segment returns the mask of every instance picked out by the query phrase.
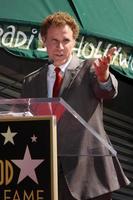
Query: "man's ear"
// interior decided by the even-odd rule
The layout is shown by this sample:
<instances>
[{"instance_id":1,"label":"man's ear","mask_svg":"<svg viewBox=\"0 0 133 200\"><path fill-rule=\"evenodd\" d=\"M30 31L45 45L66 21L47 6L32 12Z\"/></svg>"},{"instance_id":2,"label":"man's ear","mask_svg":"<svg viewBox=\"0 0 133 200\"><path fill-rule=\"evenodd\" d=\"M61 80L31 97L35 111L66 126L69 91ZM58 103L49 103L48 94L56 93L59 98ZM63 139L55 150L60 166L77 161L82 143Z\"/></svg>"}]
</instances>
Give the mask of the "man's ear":
<instances>
[{"instance_id":1,"label":"man's ear","mask_svg":"<svg viewBox=\"0 0 133 200\"><path fill-rule=\"evenodd\" d=\"M44 42L42 44L42 48L45 48L46 46Z\"/></svg>"},{"instance_id":2,"label":"man's ear","mask_svg":"<svg viewBox=\"0 0 133 200\"><path fill-rule=\"evenodd\" d=\"M76 40L73 40L73 46L74 48L76 44Z\"/></svg>"}]
</instances>

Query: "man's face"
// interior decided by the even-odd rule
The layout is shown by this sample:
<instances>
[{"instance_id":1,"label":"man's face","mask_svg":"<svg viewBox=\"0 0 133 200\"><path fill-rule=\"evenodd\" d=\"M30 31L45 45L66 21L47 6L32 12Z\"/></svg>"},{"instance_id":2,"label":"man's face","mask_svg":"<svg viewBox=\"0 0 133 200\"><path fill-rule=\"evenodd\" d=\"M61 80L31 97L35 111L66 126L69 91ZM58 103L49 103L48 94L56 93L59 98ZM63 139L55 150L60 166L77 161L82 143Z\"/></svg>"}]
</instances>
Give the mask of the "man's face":
<instances>
[{"instance_id":1,"label":"man's face","mask_svg":"<svg viewBox=\"0 0 133 200\"><path fill-rule=\"evenodd\" d=\"M48 57L54 61L54 65L57 66L64 64L69 58L72 53L73 49L73 48L75 45L75 41L73 37L73 33L71 29L68 25L66 25L59 27L51 26L48 30L46 37L47 38L44 38L46 49L47 47Z\"/></svg>"}]
</instances>

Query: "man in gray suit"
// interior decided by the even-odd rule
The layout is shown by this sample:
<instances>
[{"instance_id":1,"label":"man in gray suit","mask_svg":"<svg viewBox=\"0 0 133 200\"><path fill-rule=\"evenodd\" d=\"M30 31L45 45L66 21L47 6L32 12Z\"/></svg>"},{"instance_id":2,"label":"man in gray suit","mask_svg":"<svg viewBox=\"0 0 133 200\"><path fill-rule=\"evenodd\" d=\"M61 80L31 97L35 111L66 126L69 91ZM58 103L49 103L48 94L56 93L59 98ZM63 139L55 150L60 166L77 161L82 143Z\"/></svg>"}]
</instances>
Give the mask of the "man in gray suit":
<instances>
[{"instance_id":1,"label":"man in gray suit","mask_svg":"<svg viewBox=\"0 0 133 200\"><path fill-rule=\"evenodd\" d=\"M68 14L61 11L47 17L42 24L41 29L41 34L44 46L47 48L49 59L53 63L48 63L38 70L25 77L23 86L22 97L32 98L53 97L53 90L56 77L54 69L60 68L59 76L62 77L61 82L61 86L56 95L57 96L62 98L102 137L106 135L102 119L103 119L102 106L103 99L109 99L114 98L117 94L117 88L118 84L116 79L113 74L110 73L109 68L109 64L111 57L116 49L114 48L110 49L106 57L96 60L87 60L83 61L73 55L73 51L79 32L79 28L75 20ZM123 186L129 184L129 181L125 175L116 156L102 156L96 157L88 156L61 157L59 161L59 200L75 200L73 199L84 200L92 199L99 200L111 200L111 193ZM62 138L60 142L63 143L64 147L69 148L70 143L79 142L79 152L88 145L89 135L87 139L86 134L82 134L79 141L77 140L78 134L81 130L77 127L72 125L70 120L68 125L62 120L58 125L58 131ZM69 139L68 133L72 133ZM63 118L69 120L69 117ZM73 131L77 132L77 136ZM67 140L65 139L67 135Z\"/></svg>"}]
</instances>

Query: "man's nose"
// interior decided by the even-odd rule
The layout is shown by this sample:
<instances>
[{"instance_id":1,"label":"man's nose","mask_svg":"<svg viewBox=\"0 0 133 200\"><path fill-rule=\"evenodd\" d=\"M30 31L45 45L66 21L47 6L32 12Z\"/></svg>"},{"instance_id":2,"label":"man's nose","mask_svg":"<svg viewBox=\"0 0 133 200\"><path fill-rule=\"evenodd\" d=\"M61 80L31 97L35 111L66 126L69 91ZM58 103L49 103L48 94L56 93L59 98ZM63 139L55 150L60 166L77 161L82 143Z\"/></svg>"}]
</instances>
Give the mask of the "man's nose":
<instances>
[{"instance_id":1,"label":"man's nose","mask_svg":"<svg viewBox=\"0 0 133 200\"><path fill-rule=\"evenodd\" d=\"M58 44L58 48L63 49L64 49L64 46L62 42L59 42Z\"/></svg>"}]
</instances>

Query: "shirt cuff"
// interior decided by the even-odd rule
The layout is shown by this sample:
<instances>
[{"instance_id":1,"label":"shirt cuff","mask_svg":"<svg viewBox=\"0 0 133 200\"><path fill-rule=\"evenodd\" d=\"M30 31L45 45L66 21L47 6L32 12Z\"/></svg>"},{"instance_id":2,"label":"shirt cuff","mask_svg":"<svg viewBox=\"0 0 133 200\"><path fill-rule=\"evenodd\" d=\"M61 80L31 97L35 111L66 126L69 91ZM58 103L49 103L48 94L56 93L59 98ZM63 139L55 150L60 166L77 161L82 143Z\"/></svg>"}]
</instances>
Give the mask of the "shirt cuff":
<instances>
[{"instance_id":1,"label":"shirt cuff","mask_svg":"<svg viewBox=\"0 0 133 200\"><path fill-rule=\"evenodd\" d=\"M101 82L99 81L100 88L106 90L111 91L112 89L112 82L110 76L106 82Z\"/></svg>"}]
</instances>

